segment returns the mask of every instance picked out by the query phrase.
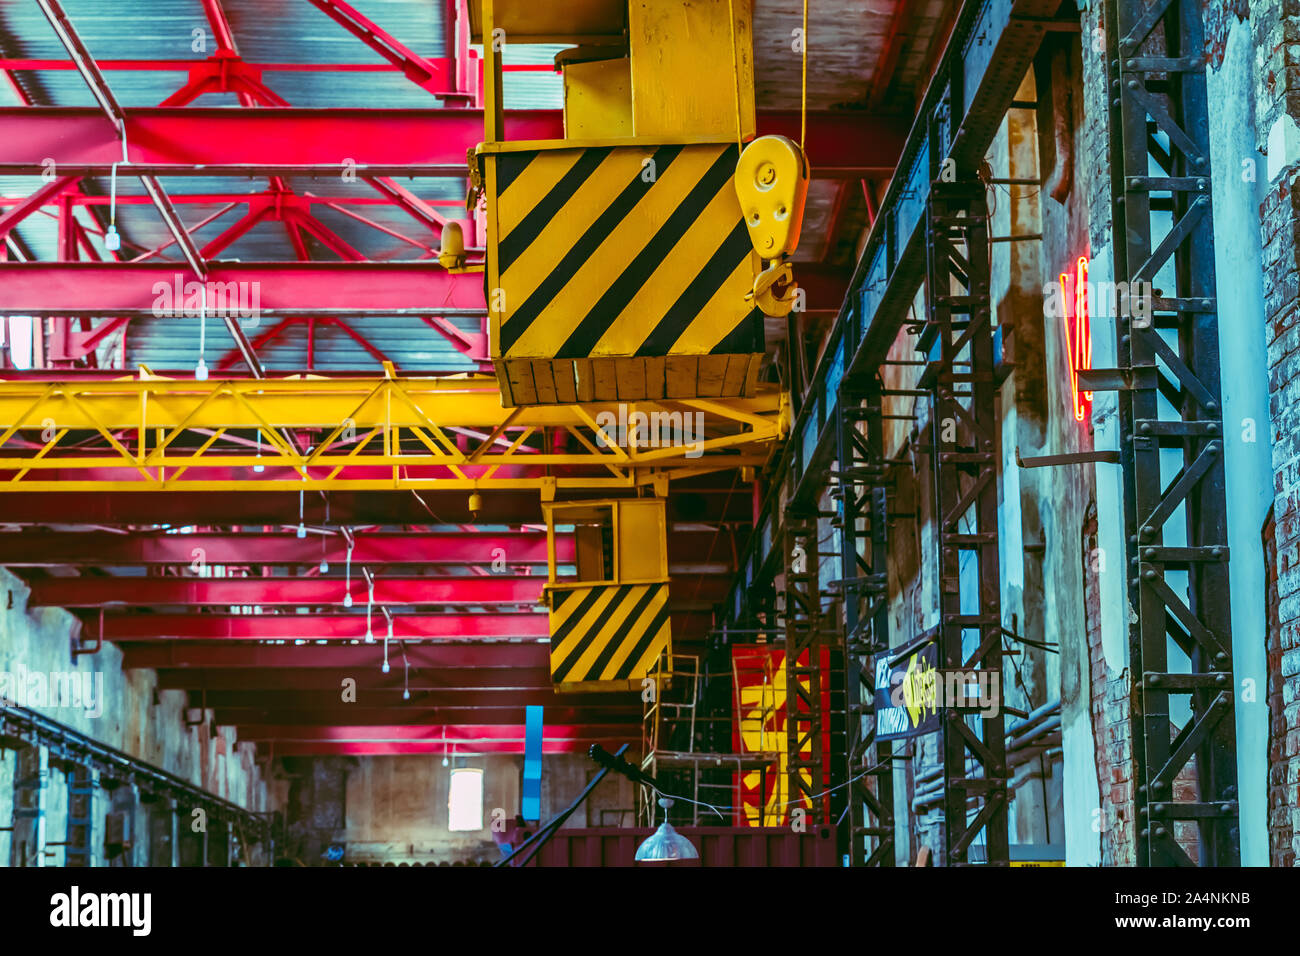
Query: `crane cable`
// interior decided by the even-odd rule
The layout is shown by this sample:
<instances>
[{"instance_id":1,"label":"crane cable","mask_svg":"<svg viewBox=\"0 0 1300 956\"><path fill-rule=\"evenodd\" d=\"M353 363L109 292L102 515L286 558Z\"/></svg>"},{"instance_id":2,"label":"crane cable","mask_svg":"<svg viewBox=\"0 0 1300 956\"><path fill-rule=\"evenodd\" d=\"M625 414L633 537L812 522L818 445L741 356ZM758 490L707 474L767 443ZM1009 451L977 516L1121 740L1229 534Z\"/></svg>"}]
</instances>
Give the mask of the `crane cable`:
<instances>
[{"instance_id":1,"label":"crane cable","mask_svg":"<svg viewBox=\"0 0 1300 956\"><path fill-rule=\"evenodd\" d=\"M807 103L807 77L808 55L808 12L809 0L803 0L803 11L801 40L802 56L801 109L801 128L799 145L801 153L804 152L806 133Z\"/></svg>"}]
</instances>

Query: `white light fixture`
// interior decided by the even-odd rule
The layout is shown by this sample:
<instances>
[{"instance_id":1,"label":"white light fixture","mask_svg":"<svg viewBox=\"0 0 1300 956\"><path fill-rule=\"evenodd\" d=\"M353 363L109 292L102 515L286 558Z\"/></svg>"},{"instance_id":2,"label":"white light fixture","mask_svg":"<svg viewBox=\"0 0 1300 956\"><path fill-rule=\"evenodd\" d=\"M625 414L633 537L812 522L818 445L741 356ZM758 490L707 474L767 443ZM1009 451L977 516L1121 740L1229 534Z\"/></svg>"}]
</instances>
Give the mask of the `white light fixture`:
<instances>
[{"instance_id":1,"label":"white light fixture","mask_svg":"<svg viewBox=\"0 0 1300 956\"><path fill-rule=\"evenodd\" d=\"M663 796L658 802L665 812L665 819L658 829L639 846L634 857L636 862L668 863L683 860L699 859L699 853L689 839L678 833L667 821L668 811L674 801Z\"/></svg>"}]
</instances>

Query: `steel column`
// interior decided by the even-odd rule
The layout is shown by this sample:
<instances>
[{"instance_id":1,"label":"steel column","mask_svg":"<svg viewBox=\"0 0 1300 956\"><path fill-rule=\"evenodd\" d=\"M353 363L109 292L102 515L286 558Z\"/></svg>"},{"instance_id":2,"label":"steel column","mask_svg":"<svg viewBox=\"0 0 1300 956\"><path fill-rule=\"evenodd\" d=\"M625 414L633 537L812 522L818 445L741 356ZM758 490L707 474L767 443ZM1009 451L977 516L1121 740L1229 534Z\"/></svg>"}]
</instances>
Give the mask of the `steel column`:
<instances>
[{"instance_id":1,"label":"steel column","mask_svg":"<svg viewBox=\"0 0 1300 956\"><path fill-rule=\"evenodd\" d=\"M941 671L994 671L1001 687L1002 653L998 527L998 433L990 299L988 223L984 184L977 181L963 184L937 182L932 185L926 234L928 322L920 343L930 361L922 380L934 389L931 423L940 590L940 639ZM992 717L971 717L952 700L944 700L943 755L946 866L966 864L970 846L982 830L989 865L1009 863L1007 774L1003 719L1000 705ZM961 565L974 561L974 588ZM976 811L972 818L968 809L973 800Z\"/></svg>"},{"instance_id":2,"label":"steel column","mask_svg":"<svg viewBox=\"0 0 1300 956\"><path fill-rule=\"evenodd\" d=\"M807 822L825 822L827 800L816 796L825 790L824 737L828 730L823 704L823 685L822 650L825 644L826 623L822 609L818 578L818 537L816 519L787 516L784 543L786 566L781 615L784 635L785 694L787 797L792 812L802 806L809 815Z\"/></svg>"},{"instance_id":3,"label":"steel column","mask_svg":"<svg viewBox=\"0 0 1300 956\"><path fill-rule=\"evenodd\" d=\"M892 742L875 742L873 655L890 647L888 596L888 502L883 443L882 397L879 382L873 378L859 394L842 387L837 404L838 418L836 492L839 500L841 545L840 570L845 622L843 648L847 725L848 837L849 865L894 865L894 810L892 768ZM871 728L863 728L863 718L873 716Z\"/></svg>"},{"instance_id":4,"label":"steel column","mask_svg":"<svg viewBox=\"0 0 1300 956\"><path fill-rule=\"evenodd\" d=\"M1125 479L1130 603L1137 613L1130 626L1133 734L1139 862L1148 865L1195 865L1177 838L1179 821L1195 821L1200 865L1240 865L1233 669L1220 371L1204 36L1200 4L1191 0L1111 0L1107 9L1110 72L1112 175L1116 278L1129 282L1130 294L1147 294L1141 283L1153 283L1151 323L1124 316L1117 318L1118 354L1125 386L1119 397L1121 456ZM1187 766L1195 766L1197 799L1180 799L1174 781ZM1179 728L1171 717L1171 695L1190 695L1190 718ZM1169 661L1170 640L1190 659L1190 674ZM1160 224L1171 210L1170 228Z\"/></svg>"}]
</instances>

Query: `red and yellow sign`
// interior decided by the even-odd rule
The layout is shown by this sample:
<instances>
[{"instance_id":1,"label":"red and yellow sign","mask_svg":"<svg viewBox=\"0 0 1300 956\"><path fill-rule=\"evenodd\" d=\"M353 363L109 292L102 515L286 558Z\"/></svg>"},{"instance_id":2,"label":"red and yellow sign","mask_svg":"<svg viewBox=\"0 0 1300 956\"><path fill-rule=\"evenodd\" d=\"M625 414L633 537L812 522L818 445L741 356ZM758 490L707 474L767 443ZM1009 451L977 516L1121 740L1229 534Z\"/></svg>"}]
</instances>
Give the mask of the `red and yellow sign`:
<instances>
[{"instance_id":1,"label":"red and yellow sign","mask_svg":"<svg viewBox=\"0 0 1300 956\"><path fill-rule=\"evenodd\" d=\"M1083 422L1087 420L1093 399L1092 392L1079 392L1079 371L1092 369L1089 302L1088 257L1081 257L1077 260L1074 275L1061 273L1060 278L1066 337L1067 354L1070 370L1071 393L1074 415L1077 421Z\"/></svg>"},{"instance_id":2,"label":"red and yellow sign","mask_svg":"<svg viewBox=\"0 0 1300 956\"><path fill-rule=\"evenodd\" d=\"M736 825L781 826L789 820L792 798L788 783L789 761L787 715L787 688L784 650L763 645L741 645L732 647L736 697L733 725L733 745L737 753L751 755L771 754L774 760L766 770L753 769L740 773L738 783L739 798ZM827 772L830 765L830 735L824 731L823 772ZM830 696L828 688L822 687L822 712L829 719ZM823 674L829 669L829 651L822 649ZM804 804L812 820L820 819L823 813ZM805 781L809 780L810 771L804 771ZM826 789L825 781L817 790Z\"/></svg>"}]
</instances>

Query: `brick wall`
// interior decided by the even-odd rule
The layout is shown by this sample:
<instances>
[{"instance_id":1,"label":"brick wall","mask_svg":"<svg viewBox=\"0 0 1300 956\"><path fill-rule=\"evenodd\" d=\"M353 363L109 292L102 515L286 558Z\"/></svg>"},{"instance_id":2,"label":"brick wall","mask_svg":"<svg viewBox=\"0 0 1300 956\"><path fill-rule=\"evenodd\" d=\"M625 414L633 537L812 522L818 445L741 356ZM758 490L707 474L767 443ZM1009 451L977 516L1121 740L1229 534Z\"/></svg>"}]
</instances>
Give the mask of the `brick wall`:
<instances>
[{"instance_id":1,"label":"brick wall","mask_svg":"<svg viewBox=\"0 0 1300 956\"><path fill-rule=\"evenodd\" d=\"M1278 608L1276 526L1271 513L1262 533L1266 562L1267 643L1266 648L1268 679L1266 702L1269 710L1268 763L1268 792L1267 796L1270 866L1294 866L1296 857L1293 841L1295 828L1294 813L1296 780L1287 780L1288 762L1284 759L1287 730L1284 693L1286 682L1281 669L1282 647ZM1293 564L1295 559L1293 554L1288 560Z\"/></svg>"},{"instance_id":2,"label":"brick wall","mask_svg":"<svg viewBox=\"0 0 1300 956\"><path fill-rule=\"evenodd\" d=\"M1300 321L1300 164L1291 163L1270 182L1261 209L1261 237L1264 253L1265 299L1269 346L1269 379L1273 427L1272 432L1275 487L1271 606L1276 608L1276 624L1270 630L1269 663L1269 820L1271 860L1276 865L1295 865L1300 817L1300 560L1296 559L1300 544ZM1269 135L1284 111L1300 121L1300 19L1300 0L1267 0L1251 5L1257 52L1257 126L1261 150L1269 148ZM1275 168L1284 160L1275 156L1269 158Z\"/></svg>"},{"instance_id":3,"label":"brick wall","mask_svg":"<svg viewBox=\"0 0 1300 956\"><path fill-rule=\"evenodd\" d=\"M1083 561L1082 574L1090 671L1090 706L1094 740L1096 744L1099 791L1101 795L1101 818L1093 825L1101 834L1102 866L1131 866L1135 864L1132 744L1129 700L1130 684L1128 668L1114 676L1103 657L1099 579L1092 566L1097 547L1097 513L1094 505L1089 508L1083 531Z\"/></svg>"}]
</instances>

